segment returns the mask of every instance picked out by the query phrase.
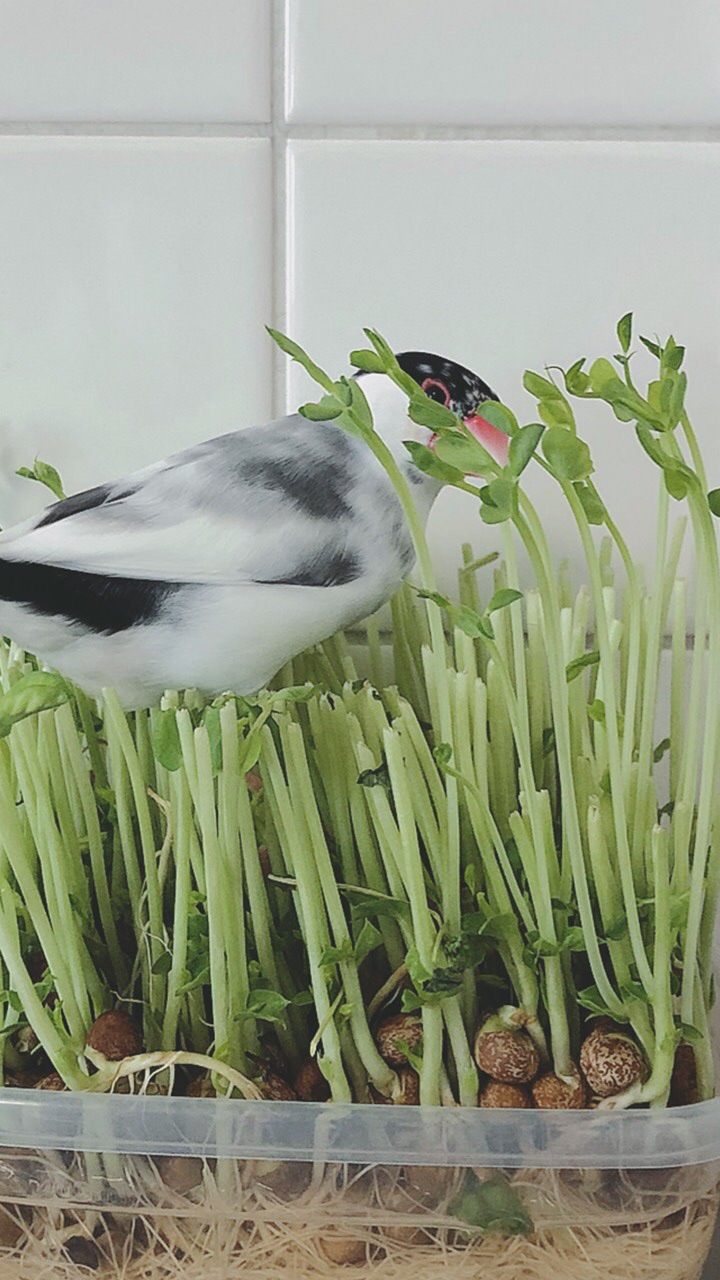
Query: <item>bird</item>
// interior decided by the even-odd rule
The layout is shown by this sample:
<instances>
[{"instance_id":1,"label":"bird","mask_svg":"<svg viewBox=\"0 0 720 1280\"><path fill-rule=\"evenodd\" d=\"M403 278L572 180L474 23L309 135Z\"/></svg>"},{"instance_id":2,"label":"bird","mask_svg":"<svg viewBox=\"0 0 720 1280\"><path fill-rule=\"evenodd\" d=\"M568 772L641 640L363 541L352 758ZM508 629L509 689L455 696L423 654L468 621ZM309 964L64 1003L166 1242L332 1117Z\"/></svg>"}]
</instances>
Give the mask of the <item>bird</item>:
<instances>
[{"instance_id":1,"label":"bird","mask_svg":"<svg viewBox=\"0 0 720 1280\"><path fill-rule=\"evenodd\" d=\"M156 705L167 690L195 688L208 697L228 692L248 696L262 689L287 661L309 646L371 615L394 594L415 564L414 544L391 480L365 443L332 421L315 423L298 413L265 424L240 429L189 447L145 468L51 504L39 514L0 533L0 632L95 698L110 686L126 710ZM438 354L398 352L398 363L432 399L450 408L500 462L507 459L507 438L478 413L483 403L498 398L479 375ZM417 468L403 442L412 439L432 448L437 436L409 419L407 397L384 373L357 371L379 434L402 470L424 526L443 482Z\"/></svg>"}]
</instances>

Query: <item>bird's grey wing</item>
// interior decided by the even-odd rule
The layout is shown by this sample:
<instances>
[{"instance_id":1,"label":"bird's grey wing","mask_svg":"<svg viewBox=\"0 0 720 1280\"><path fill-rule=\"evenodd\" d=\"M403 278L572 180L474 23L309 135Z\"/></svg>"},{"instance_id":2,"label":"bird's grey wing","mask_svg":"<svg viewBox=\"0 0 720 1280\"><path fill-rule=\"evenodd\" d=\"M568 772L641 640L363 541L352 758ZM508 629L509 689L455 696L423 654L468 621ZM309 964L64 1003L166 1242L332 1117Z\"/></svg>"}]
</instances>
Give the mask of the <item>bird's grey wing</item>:
<instances>
[{"instance_id":1,"label":"bird's grey wing","mask_svg":"<svg viewBox=\"0 0 720 1280\"><path fill-rule=\"evenodd\" d=\"M364 447L331 426L319 426L297 416L241 431L192 447L142 471L52 505L39 516L0 535L1 559L56 566L86 573L154 581L219 583L262 582L295 582L305 585L331 585L357 577L359 559L353 548L353 494L367 465Z\"/></svg>"}]
</instances>

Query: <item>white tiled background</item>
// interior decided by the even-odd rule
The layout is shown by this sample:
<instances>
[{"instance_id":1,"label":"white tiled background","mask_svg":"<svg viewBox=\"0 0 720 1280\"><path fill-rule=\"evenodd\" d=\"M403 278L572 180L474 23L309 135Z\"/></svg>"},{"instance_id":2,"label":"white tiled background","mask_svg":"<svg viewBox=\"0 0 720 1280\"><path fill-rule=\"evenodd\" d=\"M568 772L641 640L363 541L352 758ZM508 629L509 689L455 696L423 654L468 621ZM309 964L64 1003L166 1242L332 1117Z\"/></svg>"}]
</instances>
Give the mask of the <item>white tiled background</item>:
<instances>
[{"instance_id":1,"label":"white tiled background","mask_svg":"<svg viewBox=\"0 0 720 1280\"><path fill-rule=\"evenodd\" d=\"M720 484L716 396L720 314L720 9L715 0L610 0L595 6L562 0L389 0L359 7L321 0L0 0L0 525L35 510L43 494L13 473L37 453L58 465L70 490L88 486L198 439L294 408L308 389L297 369L289 371L263 330L268 321L290 332L337 373L367 324L379 327L396 347L436 350L474 367L520 413L530 408L521 386L522 370L616 351L613 326L621 313L633 308L641 332L673 332L689 347L690 402L715 483ZM640 558L653 561L654 479L628 432L613 417L586 418L602 489ZM472 501L448 492L437 503L430 530L441 575L451 581L461 540L492 547L493 533L478 524ZM558 558L572 546L554 495L539 488L538 497Z\"/></svg>"}]
</instances>

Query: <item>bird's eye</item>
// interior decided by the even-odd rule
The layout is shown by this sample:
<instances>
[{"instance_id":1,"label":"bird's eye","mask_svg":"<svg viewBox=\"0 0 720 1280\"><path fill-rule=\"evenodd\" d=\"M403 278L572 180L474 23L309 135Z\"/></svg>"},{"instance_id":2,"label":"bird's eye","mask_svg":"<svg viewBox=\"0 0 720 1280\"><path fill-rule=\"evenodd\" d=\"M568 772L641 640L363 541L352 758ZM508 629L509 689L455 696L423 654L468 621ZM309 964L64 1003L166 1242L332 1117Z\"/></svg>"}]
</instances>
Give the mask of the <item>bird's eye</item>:
<instances>
[{"instance_id":1,"label":"bird's eye","mask_svg":"<svg viewBox=\"0 0 720 1280\"><path fill-rule=\"evenodd\" d=\"M447 387L439 380L432 378L426 378L421 385L428 397L445 406L448 406L450 402L450 396Z\"/></svg>"}]
</instances>

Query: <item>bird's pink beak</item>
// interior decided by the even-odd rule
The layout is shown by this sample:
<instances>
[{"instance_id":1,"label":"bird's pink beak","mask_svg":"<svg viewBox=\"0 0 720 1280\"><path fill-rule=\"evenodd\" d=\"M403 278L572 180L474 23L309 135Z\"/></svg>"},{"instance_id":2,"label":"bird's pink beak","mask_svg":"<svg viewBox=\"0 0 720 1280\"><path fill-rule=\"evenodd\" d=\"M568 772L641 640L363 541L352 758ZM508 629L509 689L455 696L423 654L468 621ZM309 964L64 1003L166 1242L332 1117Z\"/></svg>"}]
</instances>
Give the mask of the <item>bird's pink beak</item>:
<instances>
[{"instance_id":1,"label":"bird's pink beak","mask_svg":"<svg viewBox=\"0 0 720 1280\"><path fill-rule=\"evenodd\" d=\"M509 437L478 414L474 412L463 419L464 424L471 433L485 448L500 465L505 466L508 460Z\"/></svg>"}]
</instances>

